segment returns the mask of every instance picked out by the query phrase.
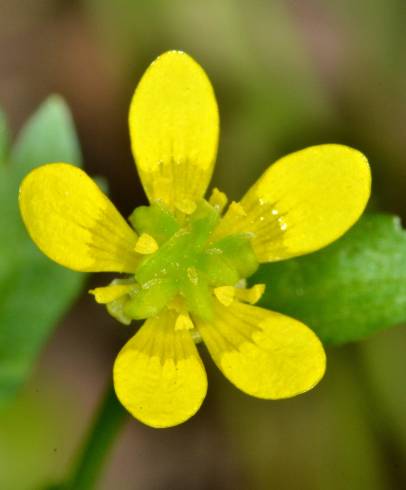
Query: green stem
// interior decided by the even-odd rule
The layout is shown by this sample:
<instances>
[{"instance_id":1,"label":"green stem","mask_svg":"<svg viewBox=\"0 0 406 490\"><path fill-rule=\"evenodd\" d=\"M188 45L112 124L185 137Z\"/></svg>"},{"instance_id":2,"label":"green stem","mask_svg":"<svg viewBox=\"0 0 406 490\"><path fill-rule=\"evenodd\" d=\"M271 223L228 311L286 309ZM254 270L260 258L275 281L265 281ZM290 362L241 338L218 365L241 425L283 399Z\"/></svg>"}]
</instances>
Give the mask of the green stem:
<instances>
[{"instance_id":1,"label":"green stem","mask_svg":"<svg viewBox=\"0 0 406 490\"><path fill-rule=\"evenodd\" d=\"M94 489L103 469L108 454L126 418L126 412L118 401L115 394L112 384L107 390L96 415L92 426L86 439L75 465L71 476L62 487L65 490L89 490Z\"/></svg>"}]
</instances>

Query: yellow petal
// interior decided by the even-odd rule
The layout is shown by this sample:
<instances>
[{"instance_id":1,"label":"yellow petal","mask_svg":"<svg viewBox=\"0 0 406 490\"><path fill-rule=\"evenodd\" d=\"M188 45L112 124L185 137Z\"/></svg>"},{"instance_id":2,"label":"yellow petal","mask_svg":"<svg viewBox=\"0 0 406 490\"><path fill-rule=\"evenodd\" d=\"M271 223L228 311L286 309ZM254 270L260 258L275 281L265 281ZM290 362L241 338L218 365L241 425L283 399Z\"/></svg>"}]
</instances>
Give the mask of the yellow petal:
<instances>
[{"instance_id":1,"label":"yellow petal","mask_svg":"<svg viewBox=\"0 0 406 490\"><path fill-rule=\"evenodd\" d=\"M21 184L19 198L20 209L24 223L32 239L45 255L60 264L71 269L86 272L110 271L115 272L134 272L139 259L134 251L137 236L97 185L81 169L68 164L56 163L41 166L29 173Z\"/></svg>"},{"instance_id":2,"label":"yellow petal","mask_svg":"<svg viewBox=\"0 0 406 490\"><path fill-rule=\"evenodd\" d=\"M133 416L144 423L153 427L170 427L184 422L198 411L207 392L207 380L204 368L189 331L183 329L174 331L177 313L167 310L158 316L147 320L138 332L124 347L118 355L114 367L114 383L117 396L121 402Z\"/></svg>"},{"instance_id":3,"label":"yellow petal","mask_svg":"<svg viewBox=\"0 0 406 490\"><path fill-rule=\"evenodd\" d=\"M291 397L309 390L317 384L324 374L326 361L323 347L314 333L302 323L289 317L267 310L235 301L228 309L216 301L214 324L198 323L198 328L214 361L226 377L241 390L253 396L268 399L277 399Z\"/></svg>"},{"instance_id":4,"label":"yellow petal","mask_svg":"<svg viewBox=\"0 0 406 490\"><path fill-rule=\"evenodd\" d=\"M132 148L142 183L150 201L161 199L173 210L177 208L187 213L193 207L193 203L204 195L212 174L217 151L219 124L218 110L212 86L203 69L187 54L177 51L170 51L157 58L150 66L141 80L135 92L130 108L129 120Z\"/></svg>"},{"instance_id":5,"label":"yellow petal","mask_svg":"<svg viewBox=\"0 0 406 490\"><path fill-rule=\"evenodd\" d=\"M254 233L253 246L259 261L264 262L281 260L315 251L329 244L345 233L355 222L364 210L370 194L371 179L369 166L366 157L356 150L342 145L327 144L307 148L282 158L270 167L239 202L247 216L231 206L217 231L218 235L248 231Z\"/></svg>"}]
</instances>

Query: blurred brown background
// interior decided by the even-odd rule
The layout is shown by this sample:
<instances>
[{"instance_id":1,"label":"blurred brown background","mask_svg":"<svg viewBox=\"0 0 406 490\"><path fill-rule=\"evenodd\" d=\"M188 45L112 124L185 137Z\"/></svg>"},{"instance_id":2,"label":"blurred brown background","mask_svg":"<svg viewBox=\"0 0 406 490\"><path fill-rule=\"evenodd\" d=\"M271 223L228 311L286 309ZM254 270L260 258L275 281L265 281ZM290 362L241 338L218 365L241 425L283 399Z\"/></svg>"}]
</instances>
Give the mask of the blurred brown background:
<instances>
[{"instance_id":1,"label":"blurred brown background","mask_svg":"<svg viewBox=\"0 0 406 490\"><path fill-rule=\"evenodd\" d=\"M253 1L121 0L0 0L0 104L8 115L14 133L49 93L60 92L70 105L80 137L87 171L107 177L112 199L126 216L145 200L129 149L127 111L132 92L147 65L160 53L169 49L184 49L199 61L212 80L220 106L222 134L214 183L236 199L271 161L287 152L322 142L341 142L358 148L370 158L374 176L374 207L406 216L406 33L406 4L401 0L296 0ZM406 363L406 331L401 326L376 335L365 343L330 350L328 374L317 389L298 398L277 402L259 401L237 392L207 361L210 389L202 410L188 423L173 429L153 430L132 419L115 447L99 488L103 490L204 490L208 489L257 490L391 490L406 488L406 394L404 378ZM42 355L27 387L2 419L0 430L0 488L6 490L32 490L63 477L109 378L115 355L130 333L85 294L56 331ZM91 284L103 285L104 277L91 277Z\"/></svg>"}]
</instances>

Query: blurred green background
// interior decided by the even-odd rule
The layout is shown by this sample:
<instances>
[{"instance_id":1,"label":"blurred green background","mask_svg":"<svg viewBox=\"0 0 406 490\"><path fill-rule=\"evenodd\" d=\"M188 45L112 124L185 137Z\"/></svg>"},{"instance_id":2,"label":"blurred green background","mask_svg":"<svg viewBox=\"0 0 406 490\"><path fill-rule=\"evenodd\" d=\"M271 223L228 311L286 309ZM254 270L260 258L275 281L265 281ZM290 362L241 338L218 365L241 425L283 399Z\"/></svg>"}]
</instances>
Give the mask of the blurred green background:
<instances>
[{"instance_id":1,"label":"blurred green background","mask_svg":"<svg viewBox=\"0 0 406 490\"><path fill-rule=\"evenodd\" d=\"M0 0L0 104L8 115L13 134L50 93L60 93L72 109L88 173L107 177L112 199L126 216L145 200L130 152L127 124L128 105L134 88L147 65L160 53L169 49L185 49L205 68L215 88L221 113L222 132L214 183L236 199L273 160L290 151L325 142L339 142L356 147L370 158L374 179L373 207L406 217L406 31L406 4L401 0L268 0L208 0L204 1L171 0L74 0ZM406 488L406 329L400 326L375 335L366 342L328 350L328 375L314 391L291 400L272 402L255 400L237 391L205 360L209 375L209 394L201 411L183 426L158 431L131 420L113 450L99 486L103 490L204 490L208 489L257 490L394 490ZM36 490L63 477L89 423L110 375L114 356L130 333L84 293L50 338L27 385L0 414L0 490ZM103 285L104 277L89 278L87 285ZM2 240L7 240L7 228L2 227Z\"/></svg>"}]
</instances>

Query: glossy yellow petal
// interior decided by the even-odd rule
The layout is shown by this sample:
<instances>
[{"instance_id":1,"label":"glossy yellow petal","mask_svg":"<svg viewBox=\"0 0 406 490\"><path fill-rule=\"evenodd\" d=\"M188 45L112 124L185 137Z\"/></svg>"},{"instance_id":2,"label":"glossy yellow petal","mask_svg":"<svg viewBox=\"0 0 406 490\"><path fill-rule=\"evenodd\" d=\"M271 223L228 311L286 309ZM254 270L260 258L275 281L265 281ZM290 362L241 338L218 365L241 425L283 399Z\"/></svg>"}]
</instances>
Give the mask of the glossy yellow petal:
<instances>
[{"instance_id":1,"label":"glossy yellow petal","mask_svg":"<svg viewBox=\"0 0 406 490\"><path fill-rule=\"evenodd\" d=\"M110 201L101 191L91 178L78 168L68 164L56 163L41 166L29 173L21 184L19 198L20 209L24 223L32 239L45 255L60 264L71 269L86 272L110 271L115 272L133 272L139 260L134 250L138 238Z\"/></svg>"},{"instance_id":2,"label":"glossy yellow petal","mask_svg":"<svg viewBox=\"0 0 406 490\"><path fill-rule=\"evenodd\" d=\"M218 236L246 231L254 233L253 246L259 261L264 262L281 260L315 251L329 244L341 236L350 228L363 212L370 194L371 179L369 166L366 157L358 151L342 145L327 144L307 148L282 158L270 167L240 201L241 208L231 205L217 231Z\"/></svg>"},{"instance_id":3,"label":"glossy yellow petal","mask_svg":"<svg viewBox=\"0 0 406 490\"><path fill-rule=\"evenodd\" d=\"M130 109L129 120L132 148L142 183L150 201L161 199L173 210L176 208L185 213L193 212L195 201L204 195L212 174L217 151L219 124L218 110L212 86L203 69L187 54L177 51L170 51L157 58L150 66L141 80L135 92Z\"/></svg>"},{"instance_id":4,"label":"glossy yellow petal","mask_svg":"<svg viewBox=\"0 0 406 490\"><path fill-rule=\"evenodd\" d=\"M237 302L227 308L216 301L215 312L215 321L211 324L198 322L198 329L214 361L226 377L237 387L248 394L261 398L270 399L288 398L309 390L317 384L324 374L326 361L323 347L314 333L307 327L298 321L283 315L257 307Z\"/></svg>"},{"instance_id":5,"label":"glossy yellow petal","mask_svg":"<svg viewBox=\"0 0 406 490\"><path fill-rule=\"evenodd\" d=\"M138 332L124 347L118 355L114 367L114 384L117 395L121 402L133 416L144 423L153 427L167 427L176 425L185 421L195 414L200 407L207 391L207 380L204 368L189 331L185 329L175 330L175 324L177 315L174 311L166 310L158 316L147 320Z\"/></svg>"}]
</instances>

